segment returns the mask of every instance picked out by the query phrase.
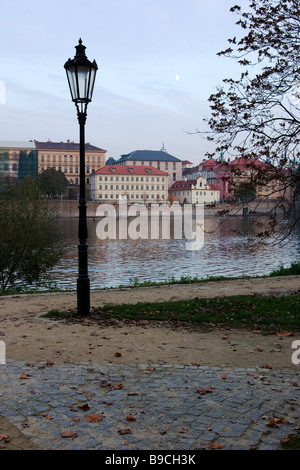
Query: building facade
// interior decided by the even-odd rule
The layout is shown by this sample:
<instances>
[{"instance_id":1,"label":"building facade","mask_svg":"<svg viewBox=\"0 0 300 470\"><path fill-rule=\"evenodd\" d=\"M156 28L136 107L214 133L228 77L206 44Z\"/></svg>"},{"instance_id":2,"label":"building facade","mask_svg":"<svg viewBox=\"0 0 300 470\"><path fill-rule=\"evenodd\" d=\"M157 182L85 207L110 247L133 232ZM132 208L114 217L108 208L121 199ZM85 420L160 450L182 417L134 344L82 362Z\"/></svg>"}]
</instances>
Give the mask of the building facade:
<instances>
[{"instance_id":1,"label":"building facade","mask_svg":"<svg viewBox=\"0 0 300 470\"><path fill-rule=\"evenodd\" d=\"M19 180L23 179L26 175L35 178L38 172L38 152L33 141L26 142L18 141L0 141L0 177L4 177L8 176Z\"/></svg>"},{"instance_id":2,"label":"building facade","mask_svg":"<svg viewBox=\"0 0 300 470\"><path fill-rule=\"evenodd\" d=\"M35 140L34 142L37 150L38 150L38 172L40 173L50 168L63 172L70 185L79 185L80 165L80 144L68 141L66 142L53 142L49 140L45 142L40 142ZM89 188L91 173L105 165L105 156L106 150L94 146L86 142L85 147L85 170L86 184Z\"/></svg>"},{"instance_id":3,"label":"building facade","mask_svg":"<svg viewBox=\"0 0 300 470\"><path fill-rule=\"evenodd\" d=\"M133 165L131 166L127 165L106 165L95 172L91 176L91 189L92 199L96 202L117 203L122 199L127 198L127 203L142 203L148 205L152 203L166 203L168 200L168 173L148 165Z\"/></svg>"},{"instance_id":4,"label":"building facade","mask_svg":"<svg viewBox=\"0 0 300 470\"><path fill-rule=\"evenodd\" d=\"M116 165L128 165L132 166L136 165L143 166L150 166L162 171L166 172L168 175L168 186L170 186L176 181L182 179L182 161L176 157L168 154L163 146L161 150L157 151L147 150L137 150L125 155L121 155L120 159L116 161Z\"/></svg>"},{"instance_id":5,"label":"building facade","mask_svg":"<svg viewBox=\"0 0 300 470\"><path fill-rule=\"evenodd\" d=\"M171 201L173 197L177 198L180 204L212 204L220 202L220 193L219 188L215 185L209 185L204 177L200 176L195 179L188 179L177 181L169 188L170 198Z\"/></svg>"}]
</instances>

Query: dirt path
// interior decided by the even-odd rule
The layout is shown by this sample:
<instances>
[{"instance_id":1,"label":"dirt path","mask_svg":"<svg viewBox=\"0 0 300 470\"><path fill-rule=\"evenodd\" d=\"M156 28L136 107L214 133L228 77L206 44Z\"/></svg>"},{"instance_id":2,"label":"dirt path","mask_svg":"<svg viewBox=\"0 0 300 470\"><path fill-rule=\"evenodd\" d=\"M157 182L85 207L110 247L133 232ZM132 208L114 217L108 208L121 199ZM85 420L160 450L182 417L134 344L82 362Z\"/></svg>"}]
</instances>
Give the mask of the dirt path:
<instances>
[{"instance_id":1,"label":"dirt path","mask_svg":"<svg viewBox=\"0 0 300 470\"><path fill-rule=\"evenodd\" d=\"M76 308L76 293L49 294L0 297L0 338L6 343L6 358L15 360L68 362L85 361L116 361L130 363L150 363L165 362L185 364L192 362L215 366L220 364L232 367L260 365L271 363L272 367L291 367L291 337L279 337L275 335L263 336L256 332L213 329L209 332L194 331L181 328L168 328L158 324L151 326L147 323L143 325L127 324L120 322L118 326L99 326L87 321L86 324L67 324L44 319L40 315L52 309ZM241 280L231 280L183 285L139 288L117 289L91 292L91 305L95 307L107 304L115 304L188 299L199 297L203 298L241 294L284 294L297 291L300 285L300 276Z\"/></svg>"},{"instance_id":2,"label":"dirt path","mask_svg":"<svg viewBox=\"0 0 300 470\"><path fill-rule=\"evenodd\" d=\"M7 359L34 363L48 361L58 364L69 362L89 362L141 364L160 364L164 363L179 364L197 364L210 366L251 367L257 366L278 369L298 367L291 363L292 342L297 336L262 335L258 332L215 328L208 332L204 332L182 328L168 328L159 324L151 326L147 323L141 325L120 323L116 326L100 326L88 321L84 324L68 324L44 319L40 315L52 309L76 308L76 293L58 293L54 294L28 295L0 297L0 340L5 342ZM92 307L114 304L191 299L197 297L205 298L241 294L285 294L299 291L300 276L243 280L233 280L201 283L189 285L177 285L157 287L118 289L91 292L91 303ZM0 417L0 449L12 450L25 449L36 448L26 437L5 418ZM7 440L1 440L1 436L8 436Z\"/></svg>"}]
</instances>

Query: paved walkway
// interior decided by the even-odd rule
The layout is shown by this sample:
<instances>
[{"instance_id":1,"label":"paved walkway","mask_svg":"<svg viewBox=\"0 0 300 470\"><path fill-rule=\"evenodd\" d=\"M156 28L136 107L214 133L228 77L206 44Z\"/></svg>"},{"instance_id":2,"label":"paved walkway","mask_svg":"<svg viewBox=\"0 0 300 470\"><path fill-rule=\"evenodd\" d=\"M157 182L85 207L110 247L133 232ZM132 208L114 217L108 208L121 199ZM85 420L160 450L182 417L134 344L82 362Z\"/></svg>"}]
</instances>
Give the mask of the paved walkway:
<instances>
[{"instance_id":1,"label":"paved walkway","mask_svg":"<svg viewBox=\"0 0 300 470\"><path fill-rule=\"evenodd\" d=\"M284 439L300 425L300 369L274 371L267 369L244 369L214 368L194 365L184 366L154 364L150 367L145 365L136 366L107 364L28 364L9 361L4 365L0 365L0 415L6 417L27 436L42 449L113 450L171 450L184 451L219 447L228 450L272 450L281 449L280 440Z\"/></svg>"}]
</instances>

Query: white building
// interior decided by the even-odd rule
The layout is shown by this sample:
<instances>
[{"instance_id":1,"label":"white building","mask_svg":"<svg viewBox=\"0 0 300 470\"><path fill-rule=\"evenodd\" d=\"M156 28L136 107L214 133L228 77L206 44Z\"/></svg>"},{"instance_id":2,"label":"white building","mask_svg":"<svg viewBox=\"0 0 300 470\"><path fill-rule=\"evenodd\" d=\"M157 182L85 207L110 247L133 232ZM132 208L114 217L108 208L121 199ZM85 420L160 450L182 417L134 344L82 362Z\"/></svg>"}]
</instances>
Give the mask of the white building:
<instances>
[{"instance_id":1,"label":"white building","mask_svg":"<svg viewBox=\"0 0 300 470\"><path fill-rule=\"evenodd\" d=\"M209 204L216 203L220 201L220 192L218 187L214 185L209 185L204 177L200 176L195 179L188 179L177 181L169 188L169 192L171 197L176 197L179 201L180 204Z\"/></svg>"},{"instance_id":2,"label":"white building","mask_svg":"<svg viewBox=\"0 0 300 470\"><path fill-rule=\"evenodd\" d=\"M128 203L142 203L146 204L157 203L166 203L168 200L168 173L151 166L139 165L106 165L91 175L91 187L92 199L97 202L116 203L122 198L127 197Z\"/></svg>"}]
</instances>

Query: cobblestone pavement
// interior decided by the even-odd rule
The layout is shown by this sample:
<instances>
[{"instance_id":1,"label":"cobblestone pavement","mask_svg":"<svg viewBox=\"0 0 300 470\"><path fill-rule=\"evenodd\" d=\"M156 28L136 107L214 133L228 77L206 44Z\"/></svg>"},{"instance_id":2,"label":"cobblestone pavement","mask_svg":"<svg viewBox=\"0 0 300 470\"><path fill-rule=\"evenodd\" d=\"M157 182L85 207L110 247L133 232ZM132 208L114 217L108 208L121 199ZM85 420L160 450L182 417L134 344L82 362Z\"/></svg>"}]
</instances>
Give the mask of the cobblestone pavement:
<instances>
[{"instance_id":1,"label":"cobblestone pavement","mask_svg":"<svg viewBox=\"0 0 300 470\"><path fill-rule=\"evenodd\" d=\"M300 393L300 371L296 369L278 371L266 369L235 369L194 365L182 366L161 364L132 366L111 364L89 364L85 363L57 365L48 363L30 364L9 361L0 367L0 415L5 417L42 449L89 450L96 449L113 450L194 450L218 447L228 450L275 450L283 448L279 442L300 427L299 397Z\"/></svg>"}]
</instances>

